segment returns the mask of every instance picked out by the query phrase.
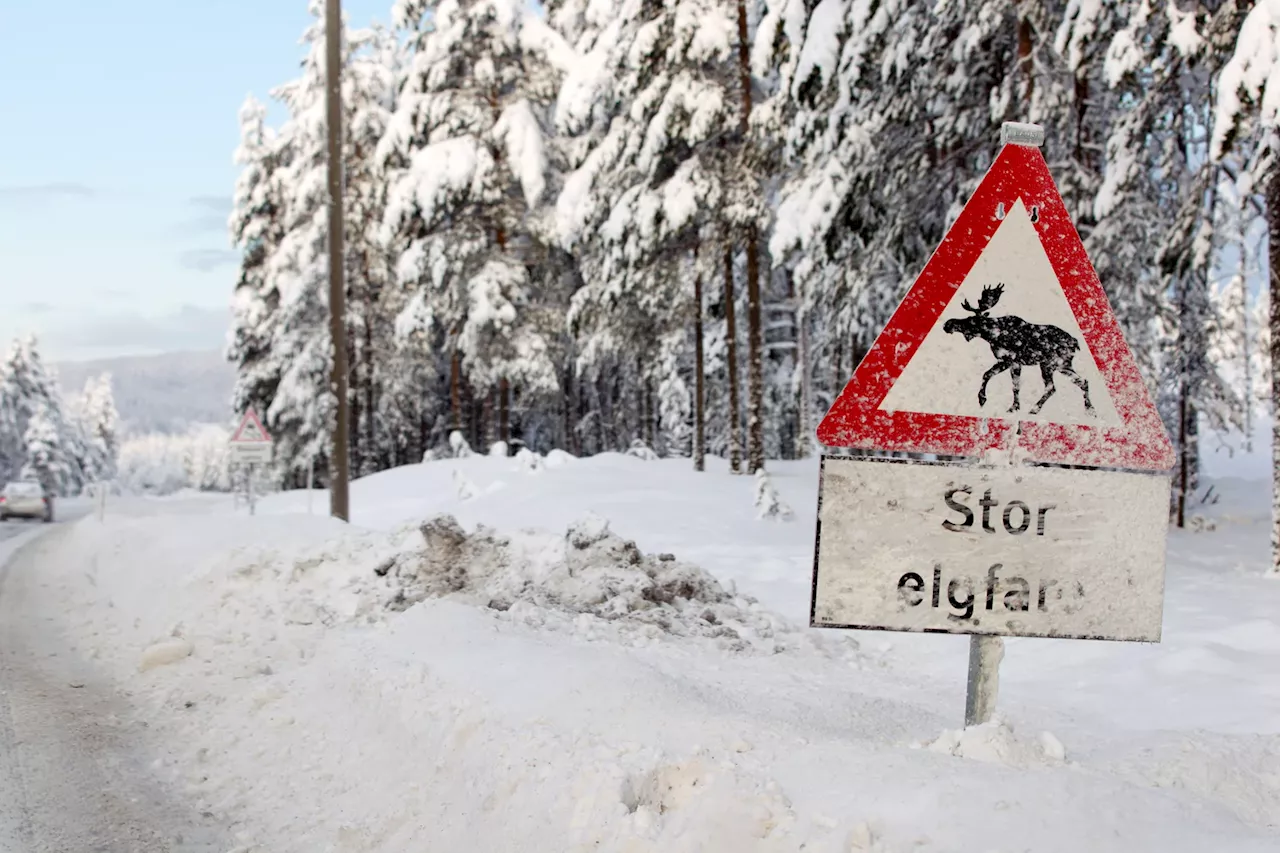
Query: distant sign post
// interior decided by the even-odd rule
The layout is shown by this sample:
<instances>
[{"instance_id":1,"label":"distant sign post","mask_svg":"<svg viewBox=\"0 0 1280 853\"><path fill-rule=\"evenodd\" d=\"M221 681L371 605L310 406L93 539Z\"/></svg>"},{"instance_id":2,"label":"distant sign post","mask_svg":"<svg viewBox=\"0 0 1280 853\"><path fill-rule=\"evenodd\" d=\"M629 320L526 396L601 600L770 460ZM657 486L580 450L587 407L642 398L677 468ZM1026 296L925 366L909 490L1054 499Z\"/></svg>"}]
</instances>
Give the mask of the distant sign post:
<instances>
[{"instance_id":1,"label":"distant sign post","mask_svg":"<svg viewBox=\"0 0 1280 853\"><path fill-rule=\"evenodd\" d=\"M1003 636L1160 641L1169 480L1174 450L1038 147L1044 134L1038 126L1008 124L995 162L817 429L827 447L929 454L934 459L823 455L810 624L818 627L972 634L966 724L986 722L994 711Z\"/></svg>"},{"instance_id":2,"label":"distant sign post","mask_svg":"<svg viewBox=\"0 0 1280 853\"><path fill-rule=\"evenodd\" d=\"M246 496L251 516L255 511L253 484L254 465L270 463L273 445L272 440L255 411L250 407L243 415L239 425L230 440L231 462L245 467Z\"/></svg>"}]
</instances>

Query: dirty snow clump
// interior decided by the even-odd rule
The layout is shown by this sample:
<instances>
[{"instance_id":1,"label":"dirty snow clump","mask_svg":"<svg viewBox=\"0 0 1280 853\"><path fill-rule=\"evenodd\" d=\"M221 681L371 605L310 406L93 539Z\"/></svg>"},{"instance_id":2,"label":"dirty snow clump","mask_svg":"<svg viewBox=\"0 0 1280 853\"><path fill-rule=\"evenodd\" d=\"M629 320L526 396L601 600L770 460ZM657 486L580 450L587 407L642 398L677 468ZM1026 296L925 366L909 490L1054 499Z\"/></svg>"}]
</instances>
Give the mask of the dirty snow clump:
<instances>
[{"instance_id":1,"label":"dirty snow clump","mask_svg":"<svg viewBox=\"0 0 1280 853\"><path fill-rule=\"evenodd\" d=\"M803 630L761 607L755 600L726 588L700 567L679 561L672 554L643 554L635 543L613 534L606 520L592 516L572 524L562 538L530 532L507 537L483 526L468 534L452 516L440 515L421 524L422 548L405 550L377 570L387 581L385 607L400 611L426 599L447 596L461 597L498 613L504 618L535 627L642 644L668 636L710 640L728 651L772 654L800 647L830 649L852 656L857 648L853 640L810 637Z\"/></svg>"}]
</instances>

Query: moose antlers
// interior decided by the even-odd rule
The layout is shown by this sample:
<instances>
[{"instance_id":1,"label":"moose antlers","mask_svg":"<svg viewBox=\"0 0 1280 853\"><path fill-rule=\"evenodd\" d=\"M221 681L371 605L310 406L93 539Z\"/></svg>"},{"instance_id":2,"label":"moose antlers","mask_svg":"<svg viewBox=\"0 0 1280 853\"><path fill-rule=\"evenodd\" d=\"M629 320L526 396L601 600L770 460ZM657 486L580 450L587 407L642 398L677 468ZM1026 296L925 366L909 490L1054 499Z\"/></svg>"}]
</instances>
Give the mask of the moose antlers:
<instances>
[{"instance_id":1,"label":"moose antlers","mask_svg":"<svg viewBox=\"0 0 1280 853\"><path fill-rule=\"evenodd\" d=\"M1003 283L999 283L994 286L984 286L983 291L979 299L977 307L971 306L967 299L962 302L962 308L979 316L985 316L988 311L999 301L1004 289Z\"/></svg>"}]
</instances>

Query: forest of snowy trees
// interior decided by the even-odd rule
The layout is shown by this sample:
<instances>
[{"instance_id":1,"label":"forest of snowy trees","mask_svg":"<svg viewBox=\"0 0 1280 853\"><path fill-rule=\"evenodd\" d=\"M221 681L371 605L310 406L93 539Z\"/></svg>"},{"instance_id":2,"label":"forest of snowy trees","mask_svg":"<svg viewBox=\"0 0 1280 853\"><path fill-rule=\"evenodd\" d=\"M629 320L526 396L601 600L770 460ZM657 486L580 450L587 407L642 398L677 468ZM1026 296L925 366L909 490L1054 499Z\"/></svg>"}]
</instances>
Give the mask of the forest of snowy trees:
<instances>
[{"instance_id":1,"label":"forest of snowy trees","mask_svg":"<svg viewBox=\"0 0 1280 853\"><path fill-rule=\"evenodd\" d=\"M35 338L14 341L0 367L0 484L17 479L39 481L50 493L61 496L78 495L90 484L111 482L115 478L118 450L117 417L109 374L89 379L81 393L65 401L53 371L43 364Z\"/></svg>"},{"instance_id":2,"label":"forest of snowy trees","mask_svg":"<svg viewBox=\"0 0 1280 853\"><path fill-rule=\"evenodd\" d=\"M539 10L520 0L397 0L391 29L375 26L344 33L345 236L352 470L357 476L420 459L458 430L476 447L498 440L587 454L642 444L665 456L723 455L744 472L812 451L813 429L993 159L1002 121L1029 121L1045 126L1044 152L1194 483L1199 431L1242 428L1269 391L1266 213L1277 87L1267 91L1275 40L1274 4L1064 0L550 0ZM241 255L229 356L239 370L233 405L265 413L286 483L324 470L332 417L327 302L323 20L315 0L300 75L270 93L288 112L280 127L268 126L266 106L252 98L243 106L232 233Z\"/></svg>"}]
</instances>

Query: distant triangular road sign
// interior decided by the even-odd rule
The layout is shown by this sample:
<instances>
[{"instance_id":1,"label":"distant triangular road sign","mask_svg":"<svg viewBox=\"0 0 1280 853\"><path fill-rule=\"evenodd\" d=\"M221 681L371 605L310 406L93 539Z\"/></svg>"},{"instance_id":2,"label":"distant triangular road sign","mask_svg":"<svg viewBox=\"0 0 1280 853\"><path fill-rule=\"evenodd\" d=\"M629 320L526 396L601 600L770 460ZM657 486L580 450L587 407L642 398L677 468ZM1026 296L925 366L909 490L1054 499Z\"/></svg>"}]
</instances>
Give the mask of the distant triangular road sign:
<instances>
[{"instance_id":1,"label":"distant triangular road sign","mask_svg":"<svg viewBox=\"0 0 1280 853\"><path fill-rule=\"evenodd\" d=\"M980 456L987 450L1018 448L1032 461L1164 471L1174 464L1173 449L1097 277L1038 148L1010 143L1005 147L817 429L819 441L829 446Z\"/></svg>"},{"instance_id":2,"label":"distant triangular road sign","mask_svg":"<svg viewBox=\"0 0 1280 853\"><path fill-rule=\"evenodd\" d=\"M270 443L272 440L254 410L250 408L245 413L237 429L231 439L231 443Z\"/></svg>"}]
</instances>

